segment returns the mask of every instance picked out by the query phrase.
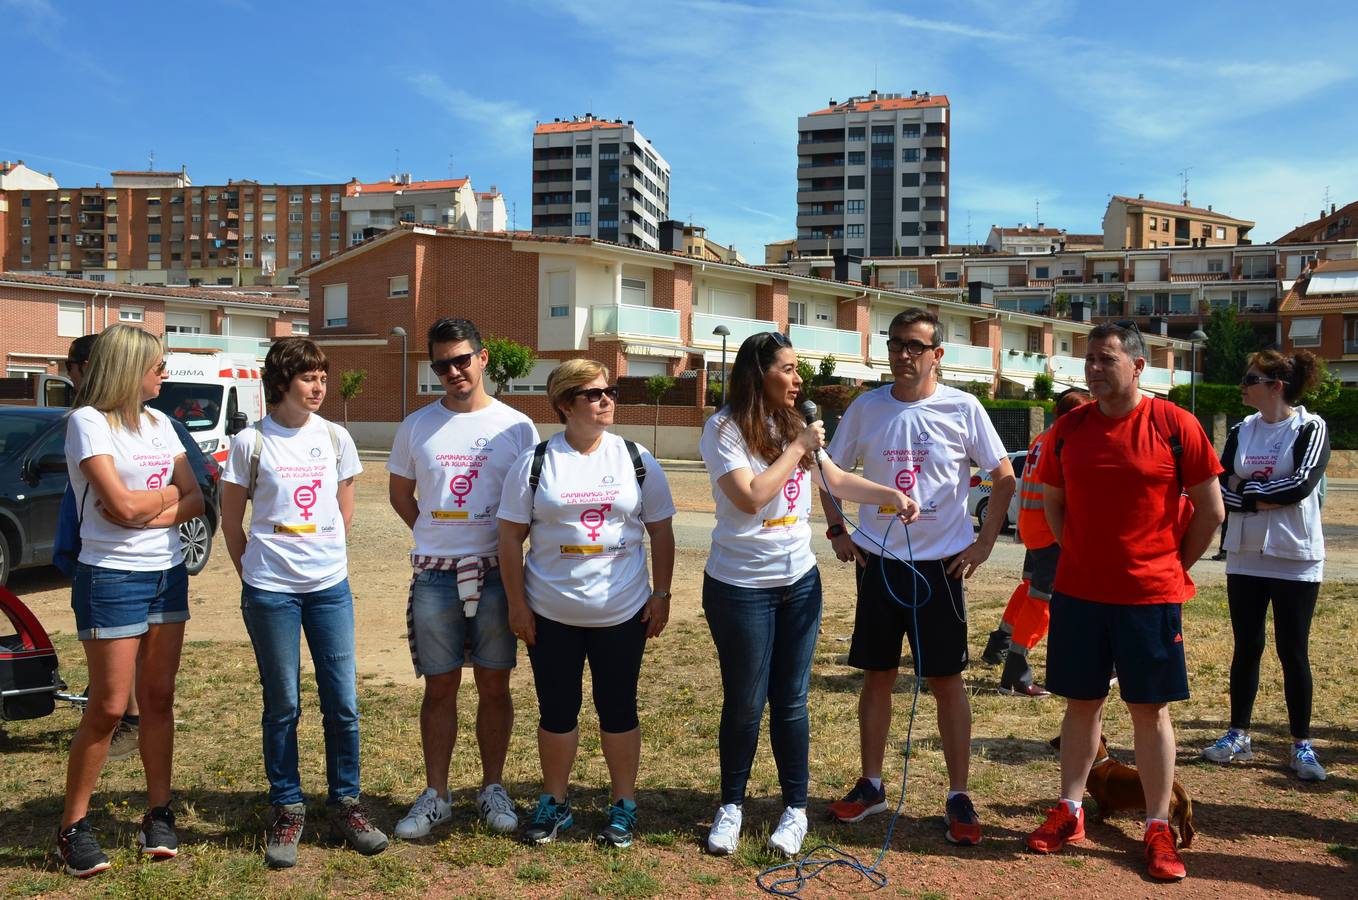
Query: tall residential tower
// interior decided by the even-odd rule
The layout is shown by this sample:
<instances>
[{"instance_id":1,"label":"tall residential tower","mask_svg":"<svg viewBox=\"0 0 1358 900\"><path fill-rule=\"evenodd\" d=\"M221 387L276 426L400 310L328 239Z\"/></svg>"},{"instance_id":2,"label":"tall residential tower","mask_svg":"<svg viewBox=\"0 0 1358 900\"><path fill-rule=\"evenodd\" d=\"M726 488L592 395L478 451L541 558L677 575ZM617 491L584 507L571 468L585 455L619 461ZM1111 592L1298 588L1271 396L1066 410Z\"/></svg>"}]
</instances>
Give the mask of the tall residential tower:
<instances>
[{"instance_id":1,"label":"tall residential tower","mask_svg":"<svg viewBox=\"0 0 1358 900\"><path fill-rule=\"evenodd\" d=\"M652 249L659 249L659 225L669 218L670 166L630 121L610 121L588 116L537 124L533 139L532 232L545 235L584 236Z\"/></svg>"},{"instance_id":2,"label":"tall residential tower","mask_svg":"<svg viewBox=\"0 0 1358 900\"><path fill-rule=\"evenodd\" d=\"M798 118L797 247L804 254L846 254L860 256L925 256L945 252L948 242L948 201L950 170L950 108L947 96L916 92L907 95L875 92L836 103Z\"/></svg>"}]
</instances>

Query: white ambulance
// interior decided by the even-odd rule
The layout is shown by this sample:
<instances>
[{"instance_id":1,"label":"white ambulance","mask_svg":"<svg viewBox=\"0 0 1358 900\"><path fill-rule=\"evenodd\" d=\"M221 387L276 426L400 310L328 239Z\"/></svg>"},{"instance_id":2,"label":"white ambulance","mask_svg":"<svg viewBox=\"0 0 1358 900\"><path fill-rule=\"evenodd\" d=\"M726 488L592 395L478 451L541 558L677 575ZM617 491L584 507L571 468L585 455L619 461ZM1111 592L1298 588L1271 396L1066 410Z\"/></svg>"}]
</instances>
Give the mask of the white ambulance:
<instances>
[{"instance_id":1,"label":"white ambulance","mask_svg":"<svg viewBox=\"0 0 1358 900\"><path fill-rule=\"evenodd\" d=\"M219 463L225 463L232 435L265 416L265 400L261 377L261 363L252 355L212 350L168 352L164 357L168 378L162 384L160 394L150 405L183 424L197 442L200 449Z\"/></svg>"}]
</instances>

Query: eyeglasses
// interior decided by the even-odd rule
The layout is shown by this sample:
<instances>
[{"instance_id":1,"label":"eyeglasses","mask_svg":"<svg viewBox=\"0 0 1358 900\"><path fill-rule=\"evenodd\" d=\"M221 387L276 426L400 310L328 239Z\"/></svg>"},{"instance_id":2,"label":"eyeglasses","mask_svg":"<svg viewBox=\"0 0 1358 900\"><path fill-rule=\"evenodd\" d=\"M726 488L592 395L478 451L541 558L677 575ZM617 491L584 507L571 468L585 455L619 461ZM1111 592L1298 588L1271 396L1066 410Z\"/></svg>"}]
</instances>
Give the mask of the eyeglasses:
<instances>
[{"instance_id":1,"label":"eyeglasses","mask_svg":"<svg viewBox=\"0 0 1358 900\"><path fill-rule=\"evenodd\" d=\"M470 365L475 353L466 353L457 356L430 362L430 368L436 374L442 376L448 374L454 366L464 372Z\"/></svg>"},{"instance_id":2,"label":"eyeglasses","mask_svg":"<svg viewBox=\"0 0 1358 900\"><path fill-rule=\"evenodd\" d=\"M780 348L787 348L792 346L790 339L781 332L772 331L774 332L765 332L760 344L761 348L765 345L771 342Z\"/></svg>"},{"instance_id":3,"label":"eyeglasses","mask_svg":"<svg viewBox=\"0 0 1358 900\"><path fill-rule=\"evenodd\" d=\"M936 349L939 345L931 343L927 344L916 339L904 341L892 338L885 343L889 353L894 354L906 353L912 358L921 356L926 350Z\"/></svg>"},{"instance_id":4,"label":"eyeglasses","mask_svg":"<svg viewBox=\"0 0 1358 900\"><path fill-rule=\"evenodd\" d=\"M156 375L162 375L166 372L167 364L162 360L155 366L153 368Z\"/></svg>"},{"instance_id":5,"label":"eyeglasses","mask_svg":"<svg viewBox=\"0 0 1358 900\"><path fill-rule=\"evenodd\" d=\"M1113 323L1116 327L1140 334L1139 328L1134 320L1127 319L1125 320L1120 320Z\"/></svg>"},{"instance_id":6,"label":"eyeglasses","mask_svg":"<svg viewBox=\"0 0 1358 900\"><path fill-rule=\"evenodd\" d=\"M1276 383L1278 380L1264 375L1248 374L1243 376L1240 383L1242 387L1263 384L1269 384Z\"/></svg>"},{"instance_id":7,"label":"eyeglasses","mask_svg":"<svg viewBox=\"0 0 1358 900\"><path fill-rule=\"evenodd\" d=\"M572 395L572 399L584 397L590 404L596 404L600 402L602 398L606 396L612 401L616 401L619 395L619 390L617 385L600 388L577 389Z\"/></svg>"}]
</instances>

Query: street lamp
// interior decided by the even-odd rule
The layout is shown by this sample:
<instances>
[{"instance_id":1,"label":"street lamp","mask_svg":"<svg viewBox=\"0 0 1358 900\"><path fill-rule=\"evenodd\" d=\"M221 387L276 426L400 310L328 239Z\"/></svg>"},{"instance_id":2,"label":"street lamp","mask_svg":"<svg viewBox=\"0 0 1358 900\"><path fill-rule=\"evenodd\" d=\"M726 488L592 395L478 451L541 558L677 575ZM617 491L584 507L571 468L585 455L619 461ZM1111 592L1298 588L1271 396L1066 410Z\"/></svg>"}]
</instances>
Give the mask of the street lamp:
<instances>
[{"instance_id":1,"label":"street lamp","mask_svg":"<svg viewBox=\"0 0 1358 900\"><path fill-rule=\"evenodd\" d=\"M712 333L721 337L722 346L721 367L721 405L723 408L726 404L727 382L726 356L727 352L727 339L730 333L729 328L723 324L718 324L714 329Z\"/></svg>"},{"instance_id":2,"label":"street lamp","mask_svg":"<svg viewBox=\"0 0 1358 900\"><path fill-rule=\"evenodd\" d=\"M1196 416L1196 383L1198 379L1197 352L1199 342L1207 342L1207 335L1198 327L1189 336L1192 349L1190 379L1190 412Z\"/></svg>"},{"instance_id":3,"label":"street lamp","mask_svg":"<svg viewBox=\"0 0 1358 900\"><path fill-rule=\"evenodd\" d=\"M402 366L401 418L403 422L407 415L408 379L408 336L406 330L400 326L395 326L389 331L390 335L400 337L402 345Z\"/></svg>"}]
</instances>

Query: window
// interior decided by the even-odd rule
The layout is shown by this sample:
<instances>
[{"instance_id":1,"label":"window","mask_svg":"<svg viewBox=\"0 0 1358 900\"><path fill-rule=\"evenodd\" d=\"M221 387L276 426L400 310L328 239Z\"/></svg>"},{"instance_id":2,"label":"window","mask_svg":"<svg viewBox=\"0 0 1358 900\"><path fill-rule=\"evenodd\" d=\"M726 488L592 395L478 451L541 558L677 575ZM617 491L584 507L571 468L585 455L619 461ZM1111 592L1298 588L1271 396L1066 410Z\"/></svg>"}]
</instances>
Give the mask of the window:
<instances>
[{"instance_id":1,"label":"window","mask_svg":"<svg viewBox=\"0 0 1358 900\"><path fill-rule=\"evenodd\" d=\"M340 232L336 231L330 232L329 240L332 242L338 242L341 238Z\"/></svg>"},{"instance_id":2,"label":"window","mask_svg":"<svg viewBox=\"0 0 1358 900\"><path fill-rule=\"evenodd\" d=\"M1205 239L1210 238L1211 234L1211 226L1206 224L1201 226L1201 236Z\"/></svg>"},{"instance_id":3,"label":"window","mask_svg":"<svg viewBox=\"0 0 1358 900\"><path fill-rule=\"evenodd\" d=\"M846 212L851 213L863 213L865 210L865 200L848 200L846 203Z\"/></svg>"},{"instance_id":4,"label":"window","mask_svg":"<svg viewBox=\"0 0 1358 900\"><path fill-rule=\"evenodd\" d=\"M158 234L149 234L148 237L148 242L150 243L157 244L161 242L162 235Z\"/></svg>"},{"instance_id":5,"label":"window","mask_svg":"<svg viewBox=\"0 0 1358 900\"><path fill-rule=\"evenodd\" d=\"M850 224L846 226L846 237L864 237L864 226L860 224Z\"/></svg>"},{"instance_id":6,"label":"window","mask_svg":"<svg viewBox=\"0 0 1358 900\"><path fill-rule=\"evenodd\" d=\"M586 189L584 190L579 190L575 191L575 202L579 203L586 202L590 202L592 195L591 190Z\"/></svg>"},{"instance_id":7,"label":"window","mask_svg":"<svg viewBox=\"0 0 1358 900\"><path fill-rule=\"evenodd\" d=\"M577 212L575 215L575 225L580 226L587 226L591 224L591 214L588 212Z\"/></svg>"},{"instance_id":8,"label":"window","mask_svg":"<svg viewBox=\"0 0 1358 900\"><path fill-rule=\"evenodd\" d=\"M918 211L920 207L920 202L918 197L903 197L901 201L901 212L911 212Z\"/></svg>"},{"instance_id":9,"label":"window","mask_svg":"<svg viewBox=\"0 0 1358 900\"><path fill-rule=\"evenodd\" d=\"M253 251L249 250L245 250L243 253L243 260L248 263L253 261Z\"/></svg>"},{"instance_id":10,"label":"window","mask_svg":"<svg viewBox=\"0 0 1358 900\"><path fill-rule=\"evenodd\" d=\"M865 140L865 128L861 127L850 127L847 131L847 140L851 142L860 142Z\"/></svg>"},{"instance_id":11,"label":"window","mask_svg":"<svg viewBox=\"0 0 1358 900\"><path fill-rule=\"evenodd\" d=\"M910 139L918 139L920 136L920 127L918 123L906 123L902 125L902 137Z\"/></svg>"},{"instance_id":12,"label":"window","mask_svg":"<svg viewBox=\"0 0 1358 900\"><path fill-rule=\"evenodd\" d=\"M302 213L298 212L288 214L288 223L301 223L303 219Z\"/></svg>"},{"instance_id":13,"label":"window","mask_svg":"<svg viewBox=\"0 0 1358 900\"><path fill-rule=\"evenodd\" d=\"M290 250L288 254L288 258L290 262L299 262L303 259L301 250Z\"/></svg>"},{"instance_id":14,"label":"window","mask_svg":"<svg viewBox=\"0 0 1358 900\"><path fill-rule=\"evenodd\" d=\"M858 189L864 189L865 185L865 176L861 175L849 175L847 178L847 189L851 190Z\"/></svg>"},{"instance_id":15,"label":"window","mask_svg":"<svg viewBox=\"0 0 1358 900\"><path fill-rule=\"evenodd\" d=\"M144 321L144 308L140 306L121 305L119 311L119 320L122 322L140 323Z\"/></svg>"},{"instance_id":16,"label":"window","mask_svg":"<svg viewBox=\"0 0 1358 900\"><path fill-rule=\"evenodd\" d=\"M806 325L806 303L802 301L789 300L788 307L788 320L790 324Z\"/></svg>"},{"instance_id":17,"label":"window","mask_svg":"<svg viewBox=\"0 0 1358 900\"><path fill-rule=\"evenodd\" d=\"M889 126L875 126L872 128L871 143L876 144L885 144L894 143L894 129Z\"/></svg>"},{"instance_id":18,"label":"window","mask_svg":"<svg viewBox=\"0 0 1358 900\"><path fill-rule=\"evenodd\" d=\"M1158 230L1158 219L1152 216L1149 220L1149 230L1155 231Z\"/></svg>"},{"instance_id":19,"label":"window","mask_svg":"<svg viewBox=\"0 0 1358 900\"><path fill-rule=\"evenodd\" d=\"M550 307L550 317L554 318L563 317L567 317L569 313L569 307L562 305L554 305Z\"/></svg>"},{"instance_id":20,"label":"window","mask_svg":"<svg viewBox=\"0 0 1358 900\"><path fill-rule=\"evenodd\" d=\"M418 393L424 395L445 393L439 377L432 371L429 361L422 361L419 366L418 387Z\"/></svg>"},{"instance_id":21,"label":"window","mask_svg":"<svg viewBox=\"0 0 1358 900\"><path fill-rule=\"evenodd\" d=\"M576 146L575 155L577 159L590 159L592 156L592 146L589 144L581 144Z\"/></svg>"},{"instance_id":22,"label":"window","mask_svg":"<svg viewBox=\"0 0 1358 900\"><path fill-rule=\"evenodd\" d=\"M1170 220L1167 218L1161 218L1161 230L1167 232L1170 230Z\"/></svg>"},{"instance_id":23,"label":"window","mask_svg":"<svg viewBox=\"0 0 1358 900\"><path fill-rule=\"evenodd\" d=\"M1298 318L1291 321L1288 335L1294 347L1319 347L1321 342L1321 330L1322 318Z\"/></svg>"},{"instance_id":24,"label":"window","mask_svg":"<svg viewBox=\"0 0 1358 900\"><path fill-rule=\"evenodd\" d=\"M276 218L274 213L261 213L261 222L274 222Z\"/></svg>"},{"instance_id":25,"label":"window","mask_svg":"<svg viewBox=\"0 0 1358 900\"><path fill-rule=\"evenodd\" d=\"M331 327L344 326L348 324L347 311L347 283L325 285L323 292L323 321L325 327Z\"/></svg>"},{"instance_id":26,"label":"window","mask_svg":"<svg viewBox=\"0 0 1358 900\"><path fill-rule=\"evenodd\" d=\"M902 187L918 187L920 184L920 173L902 173Z\"/></svg>"},{"instance_id":27,"label":"window","mask_svg":"<svg viewBox=\"0 0 1358 900\"><path fill-rule=\"evenodd\" d=\"M1215 236L1217 240L1226 240L1226 228L1223 226L1218 226L1215 230Z\"/></svg>"},{"instance_id":28,"label":"window","mask_svg":"<svg viewBox=\"0 0 1358 900\"><path fill-rule=\"evenodd\" d=\"M647 305L647 285L644 280L624 277L621 281L621 300L622 304L643 306Z\"/></svg>"},{"instance_id":29,"label":"window","mask_svg":"<svg viewBox=\"0 0 1358 900\"><path fill-rule=\"evenodd\" d=\"M319 244L321 240L321 232L311 232L311 242L314 243Z\"/></svg>"},{"instance_id":30,"label":"window","mask_svg":"<svg viewBox=\"0 0 1358 900\"><path fill-rule=\"evenodd\" d=\"M1220 259L1209 259L1207 262L1207 271L1210 273L1219 273L1223 271L1223 261Z\"/></svg>"},{"instance_id":31,"label":"window","mask_svg":"<svg viewBox=\"0 0 1358 900\"><path fill-rule=\"evenodd\" d=\"M57 328L58 337L79 337L85 335L85 304L80 301L63 301L58 301Z\"/></svg>"},{"instance_id":32,"label":"window","mask_svg":"<svg viewBox=\"0 0 1358 900\"><path fill-rule=\"evenodd\" d=\"M319 210L313 210L311 214L311 220L313 223L317 223L321 221L320 214Z\"/></svg>"},{"instance_id":33,"label":"window","mask_svg":"<svg viewBox=\"0 0 1358 900\"><path fill-rule=\"evenodd\" d=\"M312 203L320 203L322 198L320 192L313 191L310 195L310 199Z\"/></svg>"},{"instance_id":34,"label":"window","mask_svg":"<svg viewBox=\"0 0 1358 900\"><path fill-rule=\"evenodd\" d=\"M915 236L920 233L919 228L920 227L918 222L902 222L900 232L901 236Z\"/></svg>"},{"instance_id":35,"label":"window","mask_svg":"<svg viewBox=\"0 0 1358 900\"><path fill-rule=\"evenodd\" d=\"M862 151L852 151L847 154L847 165L865 165L865 153Z\"/></svg>"},{"instance_id":36,"label":"window","mask_svg":"<svg viewBox=\"0 0 1358 900\"><path fill-rule=\"evenodd\" d=\"M916 148L904 148L902 151L902 161L907 162L919 162L919 150Z\"/></svg>"},{"instance_id":37,"label":"window","mask_svg":"<svg viewBox=\"0 0 1358 900\"><path fill-rule=\"evenodd\" d=\"M294 319L291 324L293 335L305 335L309 334L309 321L304 319Z\"/></svg>"},{"instance_id":38,"label":"window","mask_svg":"<svg viewBox=\"0 0 1358 900\"><path fill-rule=\"evenodd\" d=\"M577 167L575 171L575 179L580 180L589 181L591 178L591 168L586 166L587 167Z\"/></svg>"},{"instance_id":39,"label":"window","mask_svg":"<svg viewBox=\"0 0 1358 900\"><path fill-rule=\"evenodd\" d=\"M289 197L289 204L299 204L302 202L303 198L301 193L291 193Z\"/></svg>"},{"instance_id":40,"label":"window","mask_svg":"<svg viewBox=\"0 0 1358 900\"><path fill-rule=\"evenodd\" d=\"M275 203L276 196L273 192L263 193L261 198L261 202L266 203Z\"/></svg>"},{"instance_id":41,"label":"window","mask_svg":"<svg viewBox=\"0 0 1358 900\"><path fill-rule=\"evenodd\" d=\"M31 219L27 217L23 217L21 220L21 224L23 227L27 227L31 226Z\"/></svg>"},{"instance_id":42,"label":"window","mask_svg":"<svg viewBox=\"0 0 1358 900\"><path fill-rule=\"evenodd\" d=\"M404 297L409 296L409 276L405 275L401 275L388 278L389 286L388 297Z\"/></svg>"},{"instance_id":43,"label":"window","mask_svg":"<svg viewBox=\"0 0 1358 900\"><path fill-rule=\"evenodd\" d=\"M1050 268L1047 266L1039 266L1035 268L1035 273L1034 277L1038 279L1045 279L1050 278Z\"/></svg>"},{"instance_id":44,"label":"window","mask_svg":"<svg viewBox=\"0 0 1358 900\"><path fill-rule=\"evenodd\" d=\"M321 258L321 251L312 250L310 254L310 260L314 262L315 261L319 261Z\"/></svg>"}]
</instances>

